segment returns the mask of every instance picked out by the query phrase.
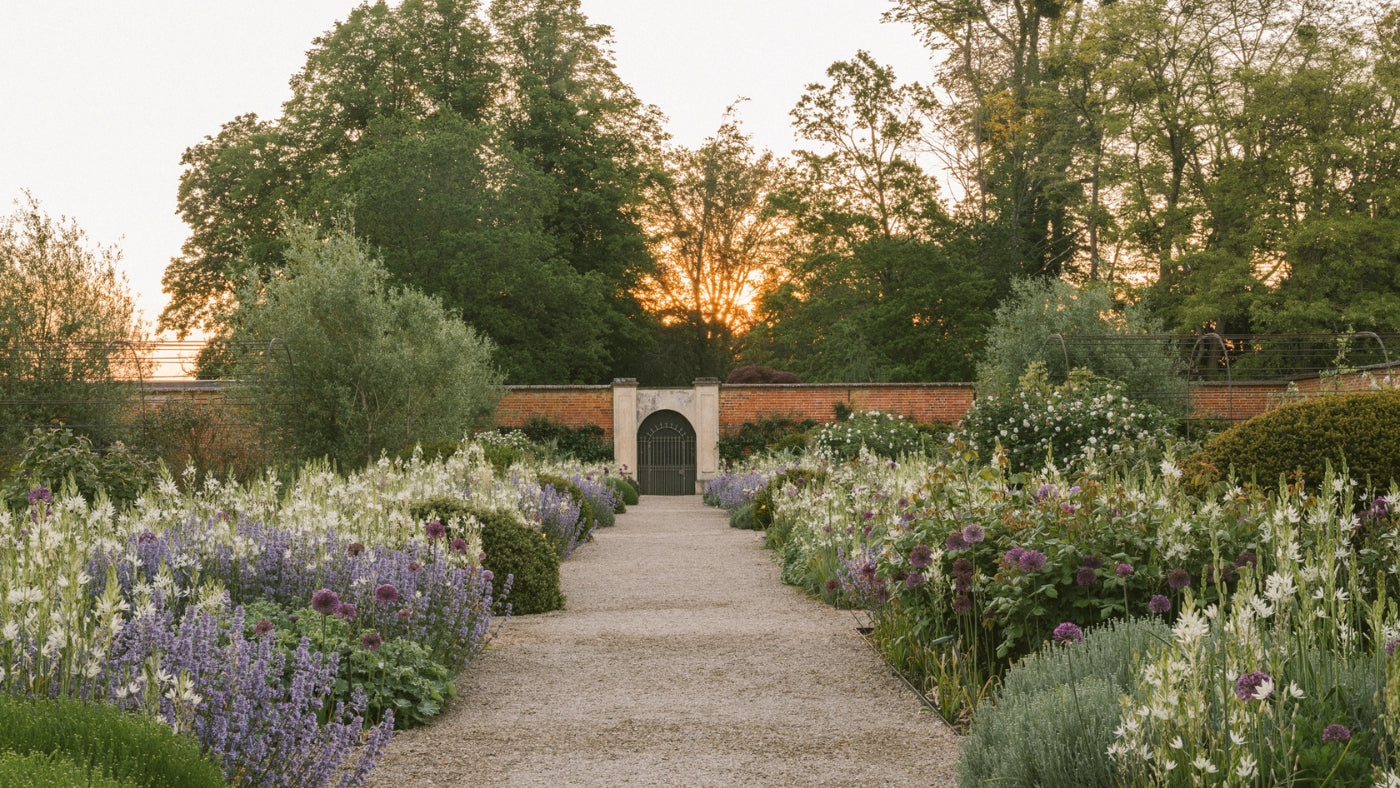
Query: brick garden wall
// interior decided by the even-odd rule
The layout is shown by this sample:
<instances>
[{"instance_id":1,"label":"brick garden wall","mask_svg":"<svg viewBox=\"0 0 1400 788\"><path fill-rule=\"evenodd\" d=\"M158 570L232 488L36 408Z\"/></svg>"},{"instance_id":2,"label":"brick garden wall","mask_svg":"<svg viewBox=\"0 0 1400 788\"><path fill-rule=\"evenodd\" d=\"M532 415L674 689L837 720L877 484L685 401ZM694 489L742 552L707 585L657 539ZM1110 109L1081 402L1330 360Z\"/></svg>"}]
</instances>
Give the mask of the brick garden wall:
<instances>
[{"instance_id":1,"label":"brick garden wall","mask_svg":"<svg viewBox=\"0 0 1400 788\"><path fill-rule=\"evenodd\" d=\"M961 383L933 383L929 384L807 384L721 385L719 400L719 423L721 436L733 435L742 424L766 417L789 417L799 420L810 419L821 423L835 421L835 406L839 403L853 411L874 410L907 416L921 422L957 422L971 406L974 398L972 385Z\"/></svg>"},{"instance_id":2,"label":"brick garden wall","mask_svg":"<svg viewBox=\"0 0 1400 788\"><path fill-rule=\"evenodd\" d=\"M553 422L575 427L593 424L603 428L605 441L613 441L613 395L611 386L509 386L497 409L496 422L498 426L521 427L534 416L543 416Z\"/></svg>"}]
</instances>

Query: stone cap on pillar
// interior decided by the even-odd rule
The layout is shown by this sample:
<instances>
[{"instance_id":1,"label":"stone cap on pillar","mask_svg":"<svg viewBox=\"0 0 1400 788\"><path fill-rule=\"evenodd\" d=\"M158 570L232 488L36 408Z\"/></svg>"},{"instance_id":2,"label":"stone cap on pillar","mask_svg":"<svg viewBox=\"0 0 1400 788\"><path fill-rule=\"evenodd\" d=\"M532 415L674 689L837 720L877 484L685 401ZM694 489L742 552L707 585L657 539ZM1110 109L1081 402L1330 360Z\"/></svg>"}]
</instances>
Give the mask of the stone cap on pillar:
<instances>
[{"instance_id":1,"label":"stone cap on pillar","mask_svg":"<svg viewBox=\"0 0 1400 788\"><path fill-rule=\"evenodd\" d=\"M638 387L638 382L636 378L614 378L611 385L614 387Z\"/></svg>"}]
</instances>

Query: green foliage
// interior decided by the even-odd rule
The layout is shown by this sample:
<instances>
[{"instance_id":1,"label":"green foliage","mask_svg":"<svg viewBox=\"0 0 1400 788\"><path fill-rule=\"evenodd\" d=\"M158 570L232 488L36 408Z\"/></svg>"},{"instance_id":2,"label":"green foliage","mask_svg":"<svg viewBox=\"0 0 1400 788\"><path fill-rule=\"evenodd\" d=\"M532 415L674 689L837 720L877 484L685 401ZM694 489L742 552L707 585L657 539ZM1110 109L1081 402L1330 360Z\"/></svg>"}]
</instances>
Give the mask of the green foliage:
<instances>
[{"instance_id":1,"label":"green foliage","mask_svg":"<svg viewBox=\"0 0 1400 788\"><path fill-rule=\"evenodd\" d=\"M1042 362L1050 380L1065 380L1072 369L1086 368L1098 376L1121 381L1131 399L1148 402L1174 417L1187 416L1190 407L1188 386L1168 345L1129 343L1134 336L1161 333L1161 326L1138 305L1119 306L1112 291L1101 285L1074 286L1061 280L1020 280L1012 284L1012 293L996 311L996 322L987 335L985 352L977 367L977 388L980 396L1010 392L1034 362ZM1056 333L1066 338L1065 346L1050 337ZM1074 342L1071 337L1091 338L1098 341ZM1126 343L1114 344L1112 337L1127 337Z\"/></svg>"},{"instance_id":2,"label":"green foliage","mask_svg":"<svg viewBox=\"0 0 1400 788\"><path fill-rule=\"evenodd\" d=\"M100 492L105 494L112 503L119 506L134 501L154 478L157 470L152 462L134 453L123 444L116 442L100 453L94 450L88 438L65 428L34 428L25 439L18 462L3 487L5 501L12 509L26 505L28 491L36 486L45 486L53 490L71 489L92 503Z\"/></svg>"},{"instance_id":3,"label":"green foliage","mask_svg":"<svg viewBox=\"0 0 1400 788\"><path fill-rule=\"evenodd\" d=\"M901 416L875 411L865 411L852 414L842 421L826 425L817 430L810 440L811 450L839 461L858 457L863 447L878 457L894 460L904 455L925 454L931 447L915 424Z\"/></svg>"},{"instance_id":4,"label":"green foliage","mask_svg":"<svg viewBox=\"0 0 1400 788\"><path fill-rule=\"evenodd\" d=\"M593 424L574 426L553 422L543 415L534 415L520 428L502 428L503 433L520 432L532 442L544 448L548 456L558 459L571 459L586 463L605 463L613 460L613 446L603 440L604 432L603 428Z\"/></svg>"},{"instance_id":5,"label":"green foliage","mask_svg":"<svg viewBox=\"0 0 1400 788\"><path fill-rule=\"evenodd\" d=\"M10 788L71 788L78 786L85 788L139 788L138 784L133 781L108 779L101 774L101 770L78 764L75 760L58 754L38 753L23 755L12 752L0 752L0 784Z\"/></svg>"},{"instance_id":6,"label":"green foliage","mask_svg":"<svg viewBox=\"0 0 1400 788\"><path fill-rule=\"evenodd\" d=\"M752 512L751 517L740 522L731 519L731 525L738 527L750 527L754 530L767 530L774 522L774 509L777 496L787 494L787 488L791 485L794 490L806 488L810 486L820 487L825 483L829 475L825 470L818 468L809 469L798 467L780 472L771 477L762 489L755 494L752 500Z\"/></svg>"},{"instance_id":7,"label":"green foliage","mask_svg":"<svg viewBox=\"0 0 1400 788\"><path fill-rule=\"evenodd\" d=\"M257 350L242 353L235 369L242 386L273 388L279 395L268 400L271 418L288 429L302 457L328 456L345 468L359 467L386 451L395 452L412 443L455 440L489 417L499 396L499 375L491 364L492 345L443 309L439 302L415 290L392 287L383 268L345 227L322 237L310 225L294 224L287 233L286 267L265 282L249 278L240 294L240 305L233 319L234 338Z\"/></svg>"},{"instance_id":8,"label":"green foliage","mask_svg":"<svg viewBox=\"0 0 1400 788\"><path fill-rule=\"evenodd\" d=\"M789 416L774 415L760 418L757 422L742 423L736 433L720 439L718 448L721 459L727 462L738 462L748 457L783 448L796 448L805 447L805 434L816 426L816 422L809 419L799 420Z\"/></svg>"},{"instance_id":9,"label":"green foliage","mask_svg":"<svg viewBox=\"0 0 1400 788\"><path fill-rule=\"evenodd\" d=\"M742 530L762 530L754 524L754 510L753 503L746 503L730 512L730 516L729 523L730 527Z\"/></svg>"},{"instance_id":10,"label":"green foliage","mask_svg":"<svg viewBox=\"0 0 1400 788\"><path fill-rule=\"evenodd\" d=\"M1149 649L1171 637L1170 628L1156 620L1129 619L1090 629L1082 642L1064 645L1051 644L1020 662L1007 673L995 698L979 705L970 733L964 740L957 769L960 786L996 784L1076 787L1119 785L1107 753L1120 717L1118 697L1130 691L1139 678L1141 664Z\"/></svg>"},{"instance_id":11,"label":"green foliage","mask_svg":"<svg viewBox=\"0 0 1400 788\"><path fill-rule=\"evenodd\" d=\"M479 508L457 498L436 498L414 505L410 510L414 519L439 518L445 523L454 518L472 518L480 523L482 548L486 555L482 565L496 576L498 587L511 577L508 599L497 603L502 607L508 602L512 614L525 615L563 609L566 599L560 587L560 556L542 532L528 525L512 512Z\"/></svg>"},{"instance_id":12,"label":"green foliage","mask_svg":"<svg viewBox=\"0 0 1400 788\"><path fill-rule=\"evenodd\" d=\"M572 481L554 474L540 473L537 477L537 482L542 485L552 486L558 492L569 495L579 507L579 515L584 523L591 523L593 527L609 527L615 523L612 510L601 512L599 507L589 498L579 486Z\"/></svg>"},{"instance_id":13,"label":"green foliage","mask_svg":"<svg viewBox=\"0 0 1400 788\"><path fill-rule=\"evenodd\" d=\"M1043 363L1032 362L1016 390L980 397L964 417L958 436L981 457L990 459L996 446L1003 448L1013 472L1038 470L1051 458L1058 467L1073 467L1092 457L1112 457L1112 461L1125 467L1139 461L1156 462L1169 441L1172 420L1150 404L1130 400L1123 384L1093 376L1089 371L1076 368L1065 383L1054 387L1047 382Z\"/></svg>"},{"instance_id":14,"label":"green foliage","mask_svg":"<svg viewBox=\"0 0 1400 788\"><path fill-rule=\"evenodd\" d=\"M635 505L638 501L637 490L622 477L608 475L601 478L601 483L613 489L615 493L616 499L613 510L614 514L625 513L627 505Z\"/></svg>"},{"instance_id":15,"label":"green foliage","mask_svg":"<svg viewBox=\"0 0 1400 788\"><path fill-rule=\"evenodd\" d=\"M15 446L32 426L63 424L99 440L103 427L113 426L124 405L139 394L136 387L116 382L137 377L150 366L134 351L143 334L125 278L119 271L121 254L112 248L90 248L86 235L71 219L54 220L43 211L38 201L27 193L12 215L0 216L0 445Z\"/></svg>"},{"instance_id":16,"label":"green foliage","mask_svg":"<svg viewBox=\"0 0 1400 788\"><path fill-rule=\"evenodd\" d=\"M427 724L440 714L445 704L456 696L455 677L449 669L435 660L427 649L415 641L399 638L384 640L377 650L371 651L363 647L359 633L353 632L351 622L335 616L323 616L308 606L289 611L270 601L257 601L244 606L245 637L251 640L259 636L254 628L261 619L272 623L277 650L285 654L289 666L301 640L306 639L312 651L339 654L339 667L336 681L326 701L329 707L338 702L349 702L356 687L365 693L367 703L366 724L377 724L388 710L393 710L395 730L417 727Z\"/></svg>"},{"instance_id":17,"label":"green foliage","mask_svg":"<svg viewBox=\"0 0 1400 788\"><path fill-rule=\"evenodd\" d=\"M204 758L195 740L176 735L168 725L156 720L132 716L114 707L59 698L27 699L0 693L0 753L53 755L53 762L68 760L82 766L80 773L95 778L93 785L150 788L193 788L226 785L218 766ZM32 766L39 775L48 768L35 761L28 764L7 763L4 769L15 768L22 775ZM35 781L34 785L89 785L85 780L68 783ZM0 784L22 786L27 784L21 780L0 779ZM64 766L53 766L50 774L61 774Z\"/></svg>"},{"instance_id":18,"label":"green foliage","mask_svg":"<svg viewBox=\"0 0 1400 788\"><path fill-rule=\"evenodd\" d=\"M1292 403L1255 417L1218 434L1182 464L1188 489L1200 495L1213 483L1226 478L1231 471L1241 480L1253 480L1268 490L1276 488L1281 477L1300 472L1303 483L1314 485L1324 478L1328 466L1339 469L1345 466L1349 475L1380 489L1400 479L1400 456L1394 449L1400 438L1400 389L1323 396Z\"/></svg>"}]
</instances>

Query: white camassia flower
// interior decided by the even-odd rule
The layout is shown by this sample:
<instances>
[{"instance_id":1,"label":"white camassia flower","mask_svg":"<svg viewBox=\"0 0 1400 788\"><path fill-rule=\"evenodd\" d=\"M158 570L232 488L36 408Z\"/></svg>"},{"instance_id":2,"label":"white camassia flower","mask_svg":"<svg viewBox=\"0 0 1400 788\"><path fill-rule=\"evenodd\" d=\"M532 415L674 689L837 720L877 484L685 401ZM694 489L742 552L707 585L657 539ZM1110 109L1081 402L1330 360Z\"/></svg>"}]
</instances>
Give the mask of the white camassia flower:
<instances>
[{"instance_id":1,"label":"white camassia flower","mask_svg":"<svg viewBox=\"0 0 1400 788\"><path fill-rule=\"evenodd\" d=\"M1254 757L1249 754L1244 754L1235 770L1236 775L1243 779L1249 779L1255 772L1257 763Z\"/></svg>"}]
</instances>

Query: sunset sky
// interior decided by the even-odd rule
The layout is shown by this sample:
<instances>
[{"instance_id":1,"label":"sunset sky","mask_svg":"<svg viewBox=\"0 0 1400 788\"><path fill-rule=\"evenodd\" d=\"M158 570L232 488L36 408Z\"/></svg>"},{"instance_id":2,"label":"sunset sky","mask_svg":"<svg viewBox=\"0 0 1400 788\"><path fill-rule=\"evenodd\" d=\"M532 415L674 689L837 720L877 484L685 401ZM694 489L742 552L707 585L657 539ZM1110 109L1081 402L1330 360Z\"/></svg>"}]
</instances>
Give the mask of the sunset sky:
<instances>
[{"instance_id":1,"label":"sunset sky","mask_svg":"<svg viewBox=\"0 0 1400 788\"><path fill-rule=\"evenodd\" d=\"M0 213L9 214L26 188L50 215L74 217L93 243L120 247L130 284L151 322L167 300L160 290L161 275L187 234L174 206L182 151L246 111L275 118L288 94L287 79L301 67L312 40L360 4L351 0L136 0L120 3L94 3L89 0L0 1ZM907 27L879 22L888 4L879 0L701 0L685 3L650 0L581 0L590 20L613 27L618 71L643 100L662 108L677 143L695 147L718 126L723 109L741 95L748 98L740 114L756 144L784 155L794 147L787 114L808 82L823 80L826 66L865 48L904 80L929 80L929 55Z\"/></svg>"}]
</instances>

